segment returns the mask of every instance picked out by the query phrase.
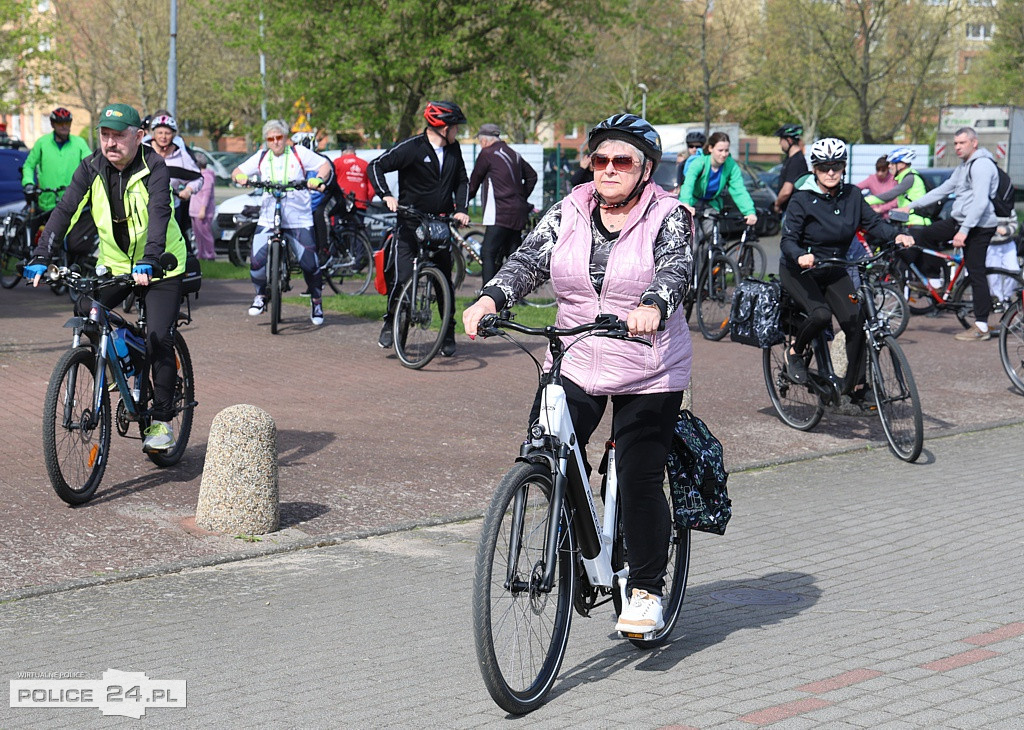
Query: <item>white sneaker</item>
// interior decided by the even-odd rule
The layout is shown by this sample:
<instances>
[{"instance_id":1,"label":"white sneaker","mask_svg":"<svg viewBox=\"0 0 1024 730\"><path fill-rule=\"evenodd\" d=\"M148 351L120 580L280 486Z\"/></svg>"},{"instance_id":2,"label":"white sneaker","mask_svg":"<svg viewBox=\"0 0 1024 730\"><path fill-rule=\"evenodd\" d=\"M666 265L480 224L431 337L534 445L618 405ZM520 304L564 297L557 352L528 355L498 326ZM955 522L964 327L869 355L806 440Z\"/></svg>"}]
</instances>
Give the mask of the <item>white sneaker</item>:
<instances>
[{"instance_id":1,"label":"white sneaker","mask_svg":"<svg viewBox=\"0 0 1024 730\"><path fill-rule=\"evenodd\" d=\"M622 610L615 627L616 631L635 634L644 634L657 631L664 627L663 610L660 596L651 594L644 590L634 588L629 602Z\"/></svg>"},{"instance_id":2,"label":"white sneaker","mask_svg":"<svg viewBox=\"0 0 1024 730\"><path fill-rule=\"evenodd\" d=\"M172 449L176 443L172 428L168 423L154 420L150 426L144 431L145 437L143 444L143 451L148 453L166 451Z\"/></svg>"},{"instance_id":3,"label":"white sneaker","mask_svg":"<svg viewBox=\"0 0 1024 730\"><path fill-rule=\"evenodd\" d=\"M261 295L256 295L248 311L248 316L257 316L266 311L265 297Z\"/></svg>"},{"instance_id":4,"label":"white sneaker","mask_svg":"<svg viewBox=\"0 0 1024 730\"><path fill-rule=\"evenodd\" d=\"M322 326L324 319L322 306L320 302L314 302L311 307L311 323L315 326Z\"/></svg>"}]
</instances>

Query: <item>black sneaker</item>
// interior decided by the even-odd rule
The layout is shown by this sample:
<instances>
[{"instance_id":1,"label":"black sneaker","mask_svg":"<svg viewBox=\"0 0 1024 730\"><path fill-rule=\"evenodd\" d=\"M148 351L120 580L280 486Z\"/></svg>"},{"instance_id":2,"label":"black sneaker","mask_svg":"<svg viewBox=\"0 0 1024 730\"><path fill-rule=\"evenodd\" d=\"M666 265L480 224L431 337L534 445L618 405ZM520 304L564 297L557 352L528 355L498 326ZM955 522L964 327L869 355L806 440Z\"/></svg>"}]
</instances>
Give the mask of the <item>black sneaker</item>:
<instances>
[{"instance_id":1,"label":"black sneaker","mask_svg":"<svg viewBox=\"0 0 1024 730\"><path fill-rule=\"evenodd\" d=\"M456 351L456 342L453 334L452 336L444 338L440 352L441 355L445 357L452 357Z\"/></svg>"},{"instance_id":2,"label":"black sneaker","mask_svg":"<svg viewBox=\"0 0 1024 730\"><path fill-rule=\"evenodd\" d=\"M870 386L865 385L857 388L850 395L850 399L852 404L857 406L863 410L872 410L876 408L876 404L874 392Z\"/></svg>"},{"instance_id":3,"label":"black sneaker","mask_svg":"<svg viewBox=\"0 0 1024 730\"><path fill-rule=\"evenodd\" d=\"M394 342L392 329L390 323L384 325L379 335L378 344L382 349L392 349Z\"/></svg>"},{"instance_id":4,"label":"black sneaker","mask_svg":"<svg viewBox=\"0 0 1024 730\"><path fill-rule=\"evenodd\" d=\"M806 384L808 380L808 376L806 364L802 355L798 354L792 353L787 349L786 356L787 371L790 378L795 384Z\"/></svg>"}]
</instances>

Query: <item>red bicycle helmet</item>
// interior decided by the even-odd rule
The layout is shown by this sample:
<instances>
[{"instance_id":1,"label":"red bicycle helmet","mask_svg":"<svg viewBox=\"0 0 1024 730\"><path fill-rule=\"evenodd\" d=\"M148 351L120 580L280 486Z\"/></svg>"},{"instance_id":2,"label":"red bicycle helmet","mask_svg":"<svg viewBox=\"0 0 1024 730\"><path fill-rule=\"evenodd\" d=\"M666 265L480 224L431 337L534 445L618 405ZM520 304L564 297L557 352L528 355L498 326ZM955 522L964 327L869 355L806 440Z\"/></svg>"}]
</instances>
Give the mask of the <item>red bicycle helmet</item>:
<instances>
[{"instance_id":1,"label":"red bicycle helmet","mask_svg":"<svg viewBox=\"0 0 1024 730\"><path fill-rule=\"evenodd\" d=\"M59 107L52 111L49 117L51 124L62 123L72 123L72 114L67 108Z\"/></svg>"},{"instance_id":2,"label":"red bicycle helmet","mask_svg":"<svg viewBox=\"0 0 1024 730\"><path fill-rule=\"evenodd\" d=\"M461 124L466 124L467 120L460 107L453 102L447 101L431 101L427 103L424 113L424 117L429 126L437 128Z\"/></svg>"}]
</instances>

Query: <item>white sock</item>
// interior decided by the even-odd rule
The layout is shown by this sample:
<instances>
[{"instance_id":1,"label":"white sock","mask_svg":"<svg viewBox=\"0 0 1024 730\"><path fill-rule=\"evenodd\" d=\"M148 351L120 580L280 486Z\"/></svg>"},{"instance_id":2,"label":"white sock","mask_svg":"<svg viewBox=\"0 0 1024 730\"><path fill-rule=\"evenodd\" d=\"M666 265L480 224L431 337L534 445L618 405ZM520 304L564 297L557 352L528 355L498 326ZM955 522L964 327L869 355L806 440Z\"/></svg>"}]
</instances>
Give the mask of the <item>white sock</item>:
<instances>
[{"instance_id":1,"label":"white sock","mask_svg":"<svg viewBox=\"0 0 1024 730\"><path fill-rule=\"evenodd\" d=\"M987 322L976 321L975 324L981 332L989 332L989 326Z\"/></svg>"}]
</instances>

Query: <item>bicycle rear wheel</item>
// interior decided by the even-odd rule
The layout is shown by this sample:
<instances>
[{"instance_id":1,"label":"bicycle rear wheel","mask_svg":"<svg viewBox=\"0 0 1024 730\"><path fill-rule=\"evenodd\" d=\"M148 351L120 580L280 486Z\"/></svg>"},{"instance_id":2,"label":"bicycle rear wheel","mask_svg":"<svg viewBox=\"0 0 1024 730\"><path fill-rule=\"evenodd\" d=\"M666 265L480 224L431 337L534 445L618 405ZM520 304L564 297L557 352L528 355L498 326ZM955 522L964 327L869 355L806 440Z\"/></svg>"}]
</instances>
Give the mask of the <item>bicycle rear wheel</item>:
<instances>
[{"instance_id":1,"label":"bicycle rear wheel","mask_svg":"<svg viewBox=\"0 0 1024 730\"><path fill-rule=\"evenodd\" d=\"M1019 297L1002 317L1000 323L999 344L1000 358L1004 369L1013 385L1020 393L1024 394L1024 305Z\"/></svg>"},{"instance_id":2,"label":"bicycle rear wheel","mask_svg":"<svg viewBox=\"0 0 1024 730\"><path fill-rule=\"evenodd\" d=\"M460 288L465 280L467 272L467 263L465 254L461 246L453 241L451 249L452 263L453 267L452 276L453 287L456 291Z\"/></svg>"},{"instance_id":3,"label":"bicycle rear wheel","mask_svg":"<svg viewBox=\"0 0 1024 730\"><path fill-rule=\"evenodd\" d=\"M893 337L887 335L881 342L878 351L870 347L870 380L875 397L879 415L890 449L901 460L912 462L918 458L923 447L923 417L917 389L906 357Z\"/></svg>"},{"instance_id":4,"label":"bicycle rear wheel","mask_svg":"<svg viewBox=\"0 0 1024 730\"><path fill-rule=\"evenodd\" d=\"M282 261L283 248L286 242L270 239L268 246L268 260L266 272L267 276L270 316L271 334L277 334L281 317L282 280L283 282L282 266L288 265Z\"/></svg>"},{"instance_id":5,"label":"bicycle rear wheel","mask_svg":"<svg viewBox=\"0 0 1024 730\"><path fill-rule=\"evenodd\" d=\"M482 233L475 231L467 233L464 237L471 251L465 252L466 270L467 275L477 277L482 275L482 260L481 256L483 239L484 237Z\"/></svg>"},{"instance_id":6,"label":"bicycle rear wheel","mask_svg":"<svg viewBox=\"0 0 1024 730\"><path fill-rule=\"evenodd\" d=\"M96 387L94 373L96 361L94 353L88 348L80 347L66 351L58 361L49 382L43 407L43 447L45 464L51 484L59 497L70 505L82 504L91 499L103 476L107 463L111 438L111 413L109 395L105 388L100 389L100 412L96 415L96 425L90 428L89 423L93 416L93 400Z\"/></svg>"},{"instance_id":7,"label":"bicycle rear wheel","mask_svg":"<svg viewBox=\"0 0 1024 730\"><path fill-rule=\"evenodd\" d=\"M964 329L968 329L972 326L974 319L973 289L966 273L956 284L950 298L953 310L959 322ZM1019 272L993 267L986 267L986 277L995 275L1004 276L1014 281L1014 286L1017 291L1024 287L1024 279ZM993 300L993 307L1000 303Z\"/></svg>"},{"instance_id":8,"label":"bicycle rear wheel","mask_svg":"<svg viewBox=\"0 0 1024 730\"><path fill-rule=\"evenodd\" d=\"M906 300L903 295L894 285L876 283L872 285L872 289L875 306L880 318L885 322L889 332L894 337L899 337L906 329L909 323L910 313Z\"/></svg>"},{"instance_id":9,"label":"bicycle rear wheel","mask_svg":"<svg viewBox=\"0 0 1024 730\"><path fill-rule=\"evenodd\" d=\"M346 230L341 232L339 240L332 243L330 254L332 261L323 271L324 280L336 294L361 295L368 290L374 277L373 249L364 231Z\"/></svg>"},{"instance_id":10,"label":"bicycle rear wheel","mask_svg":"<svg viewBox=\"0 0 1024 730\"><path fill-rule=\"evenodd\" d=\"M639 648L652 648L663 644L673 631L681 613L688 578L691 538L689 529L679 527L673 522L669 542L662 602L664 626L651 639L635 638L630 637L629 641ZM622 521L617 517L616 540L618 548L612 553L622 557L621 562L617 561L612 567L617 571L624 564L628 564L628 555L626 551ZM622 612L622 594L617 587L613 594L613 603L617 616ZM617 511L622 509L617 502Z\"/></svg>"},{"instance_id":11,"label":"bicycle rear wheel","mask_svg":"<svg viewBox=\"0 0 1024 730\"><path fill-rule=\"evenodd\" d=\"M744 278L763 278L767 268L767 256L764 249L758 242L752 241L742 242L737 240L726 249L725 253L736 262L740 275Z\"/></svg>"},{"instance_id":12,"label":"bicycle rear wheel","mask_svg":"<svg viewBox=\"0 0 1024 730\"><path fill-rule=\"evenodd\" d=\"M763 368L764 378L770 399L781 420L792 428L803 431L809 431L819 423L824 412L824 407L819 396L812 391L809 386L796 384L789 378L786 366L786 353L792 343L792 338L788 338L785 342L763 350Z\"/></svg>"},{"instance_id":13,"label":"bicycle rear wheel","mask_svg":"<svg viewBox=\"0 0 1024 730\"><path fill-rule=\"evenodd\" d=\"M441 348L443 339L449 328L452 316L452 304L448 284L440 270L433 266L425 266L419 270L418 275L406 282L397 301L393 321L393 334L396 353L404 366L414 369L423 368Z\"/></svg>"},{"instance_id":14,"label":"bicycle rear wheel","mask_svg":"<svg viewBox=\"0 0 1024 730\"><path fill-rule=\"evenodd\" d=\"M8 219L0 229L4 236L0 243L0 285L5 289L10 289L14 287L21 281L22 277L17 271L17 265L27 258L29 251L25 251L25 227L23 222L18 219Z\"/></svg>"},{"instance_id":15,"label":"bicycle rear wheel","mask_svg":"<svg viewBox=\"0 0 1024 730\"><path fill-rule=\"evenodd\" d=\"M540 706L554 682L565 654L571 624L576 583L574 539L564 507L560 511L562 523L553 584L549 593L540 590L539 583L544 564L544 555L553 485L550 470L539 464L519 463L500 481L486 514L476 557L473 594L473 624L477 658L485 684L492 698L504 711L522 715Z\"/></svg>"},{"instance_id":16,"label":"bicycle rear wheel","mask_svg":"<svg viewBox=\"0 0 1024 730\"><path fill-rule=\"evenodd\" d=\"M166 451L147 453L151 461L158 466L163 467L172 466L180 461L188 444L192 426L195 401L195 386L193 369L189 351L183 337L179 331L174 332L174 349L176 368L175 384L172 405L174 414L170 421L175 437L175 448Z\"/></svg>"},{"instance_id":17,"label":"bicycle rear wheel","mask_svg":"<svg viewBox=\"0 0 1024 730\"><path fill-rule=\"evenodd\" d=\"M521 300L521 303L534 307L542 308L555 306L556 302L555 294L550 279L542 284L536 289Z\"/></svg>"},{"instance_id":18,"label":"bicycle rear wheel","mask_svg":"<svg viewBox=\"0 0 1024 730\"><path fill-rule=\"evenodd\" d=\"M697 300L697 319L699 328L705 338L714 341L721 340L729 331L732 301L735 288L740 279L737 266L733 261L723 254L716 254L712 260L710 268L703 271L698 283Z\"/></svg>"}]
</instances>

